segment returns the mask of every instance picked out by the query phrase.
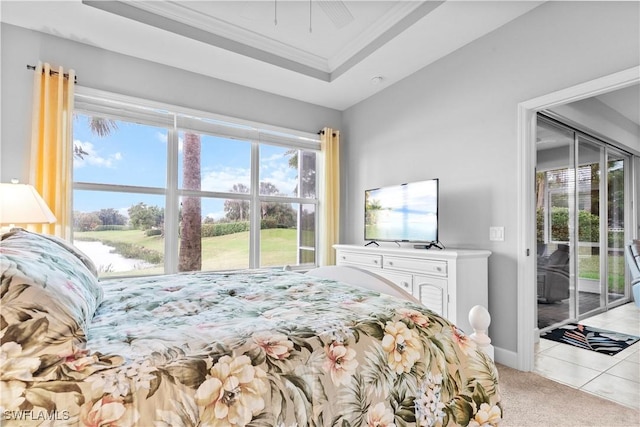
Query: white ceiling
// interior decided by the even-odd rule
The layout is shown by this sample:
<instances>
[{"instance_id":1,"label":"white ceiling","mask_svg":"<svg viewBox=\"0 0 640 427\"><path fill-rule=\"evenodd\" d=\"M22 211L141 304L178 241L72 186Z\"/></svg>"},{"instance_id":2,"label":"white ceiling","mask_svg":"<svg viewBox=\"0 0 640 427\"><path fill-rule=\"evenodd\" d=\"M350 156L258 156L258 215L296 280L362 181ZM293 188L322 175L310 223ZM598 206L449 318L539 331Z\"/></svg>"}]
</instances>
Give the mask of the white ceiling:
<instances>
[{"instance_id":1,"label":"white ceiling","mask_svg":"<svg viewBox=\"0 0 640 427\"><path fill-rule=\"evenodd\" d=\"M640 126L640 85L635 85L630 87L607 93L597 96L596 99L602 102L628 119Z\"/></svg>"},{"instance_id":2,"label":"white ceiling","mask_svg":"<svg viewBox=\"0 0 640 427\"><path fill-rule=\"evenodd\" d=\"M77 41L112 51L172 66L272 93L339 110L345 109L544 3L544 1L419 0L308 0L160 1L128 1L56 0L42 1L0 0L0 21ZM640 125L640 90L637 86L598 96L599 100Z\"/></svg>"},{"instance_id":3,"label":"white ceiling","mask_svg":"<svg viewBox=\"0 0 640 427\"><path fill-rule=\"evenodd\" d=\"M97 47L180 68L250 87L339 110L343 110L540 5L544 1L416 1L352 0L160 1L25 1L1 0L0 19L4 22L92 45Z\"/></svg>"}]
</instances>

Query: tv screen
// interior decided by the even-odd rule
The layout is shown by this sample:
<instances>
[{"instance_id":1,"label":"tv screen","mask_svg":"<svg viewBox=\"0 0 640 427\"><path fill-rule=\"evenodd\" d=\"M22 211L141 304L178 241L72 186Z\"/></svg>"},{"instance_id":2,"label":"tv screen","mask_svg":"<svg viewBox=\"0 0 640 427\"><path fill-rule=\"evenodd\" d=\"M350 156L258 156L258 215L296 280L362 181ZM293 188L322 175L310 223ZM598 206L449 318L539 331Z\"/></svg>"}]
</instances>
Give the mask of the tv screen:
<instances>
[{"instance_id":1,"label":"tv screen","mask_svg":"<svg viewBox=\"0 0 640 427\"><path fill-rule=\"evenodd\" d=\"M438 242L438 211L439 179L422 181L366 190L365 195L365 240L376 241L433 242Z\"/></svg>"}]
</instances>

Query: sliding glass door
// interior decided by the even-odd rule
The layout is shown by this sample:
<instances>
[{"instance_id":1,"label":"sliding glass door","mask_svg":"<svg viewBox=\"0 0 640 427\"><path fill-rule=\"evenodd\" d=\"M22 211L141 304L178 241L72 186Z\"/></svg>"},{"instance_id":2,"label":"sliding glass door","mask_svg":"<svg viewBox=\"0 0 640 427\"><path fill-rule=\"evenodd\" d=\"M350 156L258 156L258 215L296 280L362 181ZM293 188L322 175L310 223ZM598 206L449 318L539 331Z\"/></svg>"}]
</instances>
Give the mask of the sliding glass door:
<instances>
[{"instance_id":1,"label":"sliding glass door","mask_svg":"<svg viewBox=\"0 0 640 427\"><path fill-rule=\"evenodd\" d=\"M630 187L630 155L560 123L540 115L538 119L537 138L536 206L537 212L537 281L538 327L542 329L587 317L628 300L629 292L626 283L624 258L625 224L629 223L629 204L625 203Z\"/></svg>"},{"instance_id":2,"label":"sliding glass door","mask_svg":"<svg viewBox=\"0 0 640 427\"><path fill-rule=\"evenodd\" d=\"M606 303L609 308L624 302L630 298L630 289L625 279L626 271L624 253L625 242L631 237L627 237L625 225L631 229L631 217L630 208L632 204L627 202L630 198L630 188L631 176L630 170L631 160L628 154L610 148L607 152L607 215L608 221L604 225L607 231L608 247L607 269L608 273L606 284Z\"/></svg>"},{"instance_id":3,"label":"sliding glass door","mask_svg":"<svg viewBox=\"0 0 640 427\"><path fill-rule=\"evenodd\" d=\"M575 161L574 137L572 132L539 120L537 135L536 215L537 219L537 278L538 324L541 328L576 317L576 307L574 298L570 298L575 292L575 265L572 261L576 255L576 243L572 237L575 226L575 172L573 168Z\"/></svg>"}]
</instances>

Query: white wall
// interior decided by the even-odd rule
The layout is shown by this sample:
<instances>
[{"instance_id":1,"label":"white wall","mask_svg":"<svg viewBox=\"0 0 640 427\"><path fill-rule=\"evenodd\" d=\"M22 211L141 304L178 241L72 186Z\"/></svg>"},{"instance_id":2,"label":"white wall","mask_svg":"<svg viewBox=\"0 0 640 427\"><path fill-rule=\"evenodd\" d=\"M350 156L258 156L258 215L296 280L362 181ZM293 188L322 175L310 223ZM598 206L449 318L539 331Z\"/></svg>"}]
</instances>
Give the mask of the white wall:
<instances>
[{"instance_id":1,"label":"white wall","mask_svg":"<svg viewBox=\"0 0 640 427\"><path fill-rule=\"evenodd\" d=\"M29 148L33 81L33 71L27 70L26 65L35 65L39 60L75 69L79 85L128 95L258 122L314 133L324 127L341 128L341 112L290 99L178 69L96 48L84 43L66 40L6 24L1 24L1 115L0 182L8 182L12 177L24 182L28 181Z\"/></svg>"},{"instance_id":2,"label":"white wall","mask_svg":"<svg viewBox=\"0 0 640 427\"><path fill-rule=\"evenodd\" d=\"M517 169L517 103L638 65L640 61L640 4L636 2L548 2L530 12L353 107L345 111L343 118L343 204L342 239L344 243L363 243L363 191L368 188L436 177L440 178L440 198L441 241L448 247L484 248L492 251L489 263L489 307L492 317L490 332L495 346L501 349L496 355L513 354L517 351L517 197L519 173ZM505 226L505 242L489 242L489 226ZM425 49L438 40L425 41Z\"/></svg>"}]
</instances>

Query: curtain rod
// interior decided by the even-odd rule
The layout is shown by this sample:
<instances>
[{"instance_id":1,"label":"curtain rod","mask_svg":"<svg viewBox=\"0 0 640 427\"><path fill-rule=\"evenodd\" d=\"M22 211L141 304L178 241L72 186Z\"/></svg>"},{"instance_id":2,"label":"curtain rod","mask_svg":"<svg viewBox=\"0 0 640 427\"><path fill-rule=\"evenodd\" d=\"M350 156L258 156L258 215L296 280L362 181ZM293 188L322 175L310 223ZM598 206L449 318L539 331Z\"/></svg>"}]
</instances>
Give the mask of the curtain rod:
<instances>
[{"instance_id":1,"label":"curtain rod","mask_svg":"<svg viewBox=\"0 0 640 427\"><path fill-rule=\"evenodd\" d=\"M325 133L325 131L323 130L321 130L316 133L319 135L324 135ZM336 134L334 131L332 134L333 138L334 136L335 138Z\"/></svg>"},{"instance_id":2,"label":"curtain rod","mask_svg":"<svg viewBox=\"0 0 640 427\"><path fill-rule=\"evenodd\" d=\"M59 73L60 72L50 69L50 75L58 75ZM36 66L32 65L26 65L27 69L34 70L36 69ZM65 74L67 73L63 74L63 77L68 79L69 78L69 74ZM74 76L74 83L77 83L77 76ZM43 71L44 73L44 68Z\"/></svg>"}]
</instances>

